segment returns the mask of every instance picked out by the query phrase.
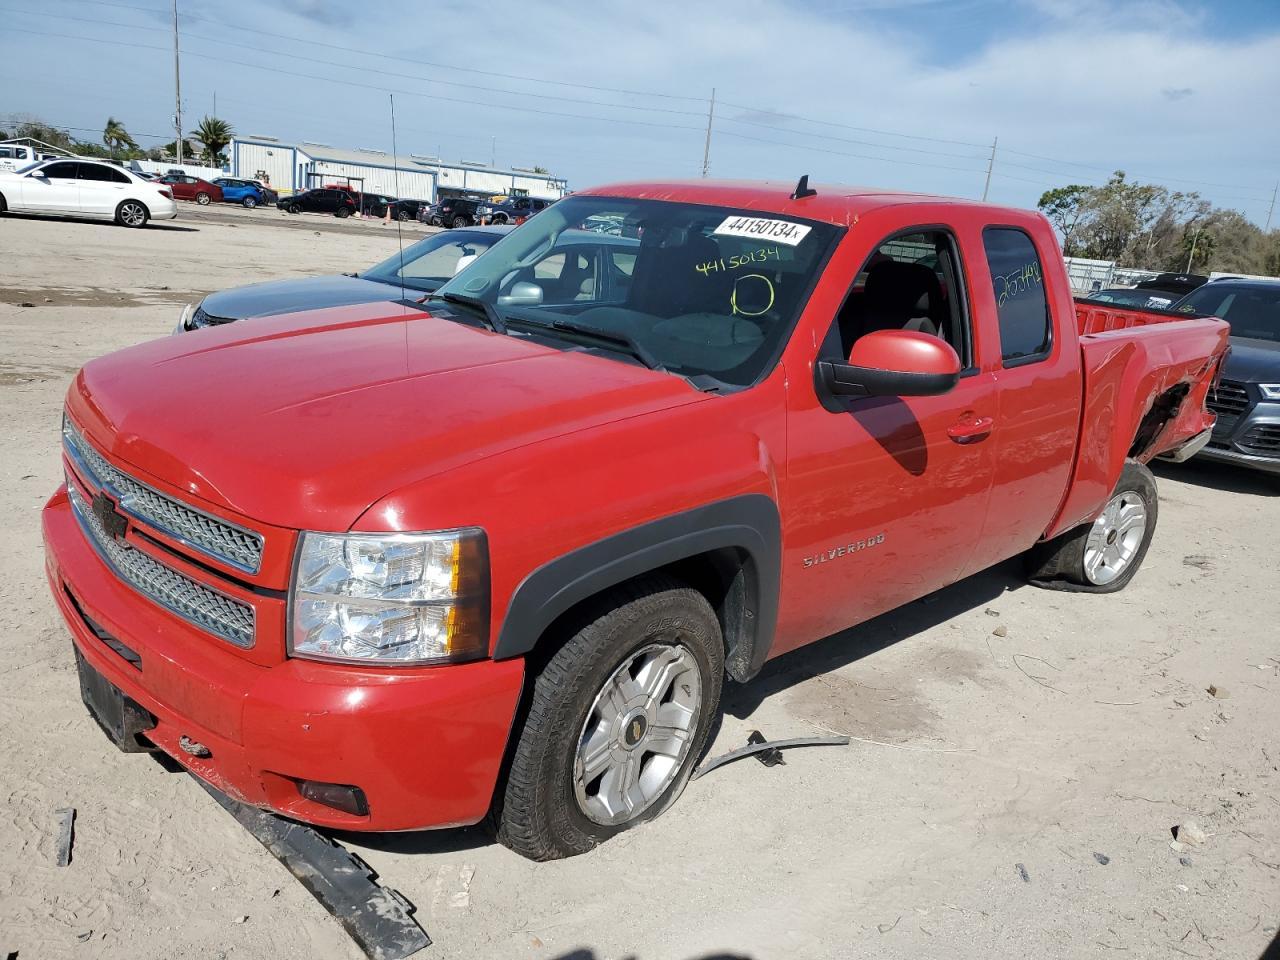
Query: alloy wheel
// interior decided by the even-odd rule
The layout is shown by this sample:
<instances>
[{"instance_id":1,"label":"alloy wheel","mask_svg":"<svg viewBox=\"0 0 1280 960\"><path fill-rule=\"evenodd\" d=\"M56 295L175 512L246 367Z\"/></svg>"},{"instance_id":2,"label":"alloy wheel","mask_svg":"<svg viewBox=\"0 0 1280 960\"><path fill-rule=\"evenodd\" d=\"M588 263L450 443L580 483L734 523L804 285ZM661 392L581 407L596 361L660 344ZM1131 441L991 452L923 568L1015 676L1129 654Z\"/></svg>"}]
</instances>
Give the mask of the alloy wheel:
<instances>
[{"instance_id":1,"label":"alloy wheel","mask_svg":"<svg viewBox=\"0 0 1280 960\"><path fill-rule=\"evenodd\" d=\"M1147 511L1143 499L1134 491L1126 491L1112 498L1100 516L1095 520L1087 538L1084 551L1084 572L1090 583L1104 585L1113 581L1127 570L1141 547L1147 524Z\"/></svg>"}]
</instances>

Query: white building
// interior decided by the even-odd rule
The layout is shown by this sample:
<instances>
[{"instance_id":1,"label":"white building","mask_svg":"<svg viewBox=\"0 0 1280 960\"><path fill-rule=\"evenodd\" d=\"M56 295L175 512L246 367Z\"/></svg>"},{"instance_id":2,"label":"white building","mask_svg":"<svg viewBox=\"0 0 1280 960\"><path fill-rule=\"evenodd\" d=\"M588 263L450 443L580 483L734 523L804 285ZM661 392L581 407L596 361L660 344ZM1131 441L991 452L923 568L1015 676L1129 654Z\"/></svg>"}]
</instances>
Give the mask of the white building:
<instances>
[{"instance_id":1,"label":"white building","mask_svg":"<svg viewBox=\"0 0 1280 960\"><path fill-rule=\"evenodd\" d=\"M384 194L434 202L441 194L483 196L514 194L554 200L564 195L567 183L561 178L519 170L506 170L409 154L394 158L387 152L368 149L347 150L312 142L290 143L264 136L236 137L231 144L231 176L264 179L282 195L334 183L348 185L360 192Z\"/></svg>"}]
</instances>

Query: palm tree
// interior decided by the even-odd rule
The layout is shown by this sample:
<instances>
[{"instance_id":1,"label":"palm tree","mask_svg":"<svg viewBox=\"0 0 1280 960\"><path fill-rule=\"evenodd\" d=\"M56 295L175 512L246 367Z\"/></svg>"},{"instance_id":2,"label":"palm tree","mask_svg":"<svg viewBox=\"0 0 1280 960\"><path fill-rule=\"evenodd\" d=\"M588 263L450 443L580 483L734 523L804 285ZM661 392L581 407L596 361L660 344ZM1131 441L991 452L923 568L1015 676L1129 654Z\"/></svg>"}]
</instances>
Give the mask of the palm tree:
<instances>
[{"instance_id":1,"label":"palm tree","mask_svg":"<svg viewBox=\"0 0 1280 960\"><path fill-rule=\"evenodd\" d=\"M114 154L127 148L133 150L137 150L137 144L129 134L122 123L113 117L109 117L103 132L103 142Z\"/></svg>"},{"instance_id":2,"label":"palm tree","mask_svg":"<svg viewBox=\"0 0 1280 960\"><path fill-rule=\"evenodd\" d=\"M224 120L206 115L190 135L204 145L204 153L211 165L216 165L223 149L231 142L234 132L230 124Z\"/></svg>"}]
</instances>

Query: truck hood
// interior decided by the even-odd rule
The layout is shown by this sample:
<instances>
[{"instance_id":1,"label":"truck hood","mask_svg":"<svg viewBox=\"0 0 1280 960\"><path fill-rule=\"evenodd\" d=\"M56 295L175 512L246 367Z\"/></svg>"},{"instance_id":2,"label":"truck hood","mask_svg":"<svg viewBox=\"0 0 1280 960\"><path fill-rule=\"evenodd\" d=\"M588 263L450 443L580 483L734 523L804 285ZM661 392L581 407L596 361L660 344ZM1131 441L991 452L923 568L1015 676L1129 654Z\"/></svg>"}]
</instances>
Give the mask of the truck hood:
<instances>
[{"instance_id":1,"label":"truck hood","mask_svg":"<svg viewBox=\"0 0 1280 960\"><path fill-rule=\"evenodd\" d=\"M233 320L349 305L401 300L402 293L399 287L356 277L339 275L301 278L252 284L209 294L199 305L211 317ZM421 296L421 292L409 289L411 296Z\"/></svg>"},{"instance_id":2,"label":"truck hood","mask_svg":"<svg viewBox=\"0 0 1280 960\"><path fill-rule=\"evenodd\" d=\"M1246 382L1280 383L1280 342L1232 336L1230 340L1231 348L1224 371L1225 378Z\"/></svg>"},{"instance_id":3,"label":"truck hood","mask_svg":"<svg viewBox=\"0 0 1280 960\"><path fill-rule=\"evenodd\" d=\"M250 324L232 324L150 342L89 362L78 374L68 394L68 412L98 448L165 483L262 523L297 528L345 531L370 505L404 485L516 447L708 398L681 379L606 356L544 346L388 303L265 318Z\"/></svg>"}]
</instances>

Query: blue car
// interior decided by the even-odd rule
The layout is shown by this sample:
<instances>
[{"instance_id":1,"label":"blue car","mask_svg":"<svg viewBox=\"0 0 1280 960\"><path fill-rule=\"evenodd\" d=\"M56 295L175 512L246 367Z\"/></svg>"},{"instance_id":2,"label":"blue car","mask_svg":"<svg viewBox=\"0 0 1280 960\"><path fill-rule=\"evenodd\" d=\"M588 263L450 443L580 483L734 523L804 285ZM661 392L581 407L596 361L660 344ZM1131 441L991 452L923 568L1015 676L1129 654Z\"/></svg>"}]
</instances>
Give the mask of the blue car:
<instances>
[{"instance_id":1,"label":"blue car","mask_svg":"<svg viewBox=\"0 0 1280 960\"><path fill-rule=\"evenodd\" d=\"M256 181L236 178L224 177L212 181L222 189L224 202L240 203L247 208L252 208L264 204L274 204L278 198L277 193L269 188L264 186Z\"/></svg>"}]
</instances>

